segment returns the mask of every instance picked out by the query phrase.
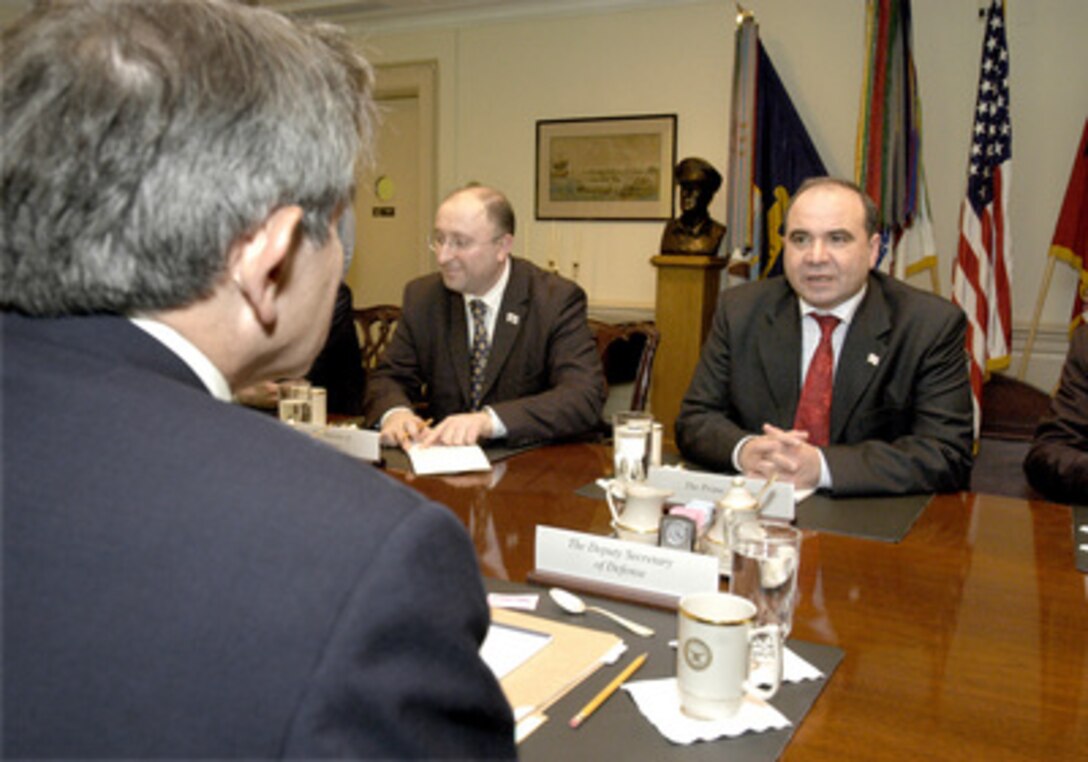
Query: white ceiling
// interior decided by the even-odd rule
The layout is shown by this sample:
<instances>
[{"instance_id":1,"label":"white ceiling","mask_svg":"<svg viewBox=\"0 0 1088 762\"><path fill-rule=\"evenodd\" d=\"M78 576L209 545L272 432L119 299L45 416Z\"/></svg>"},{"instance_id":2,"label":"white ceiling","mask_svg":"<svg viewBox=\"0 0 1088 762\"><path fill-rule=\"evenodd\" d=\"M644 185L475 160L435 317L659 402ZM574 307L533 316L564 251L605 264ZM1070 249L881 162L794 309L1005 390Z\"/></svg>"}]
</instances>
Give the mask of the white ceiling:
<instances>
[{"instance_id":1,"label":"white ceiling","mask_svg":"<svg viewBox=\"0 0 1088 762\"><path fill-rule=\"evenodd\" d=\"M272 8L287 13L300 13L325 17L341 15L351 15L358 18L399 18L418 17L430 14L475 10L522 6L533 3L538 0L256 0L256 4Z\"/></svg>"},{"instance_id":2,"label":"white ceiling","mask_svg":"<svg viewBox=\"0 0 1088 762\"><path fill-rule=\"evenodd\" d=\"M351 23L375 30L388 27L435 25L459 21L565 14L575 12L613 10L681 2L692 2L696 0L243 0L250 3L290 14L297 14L346 24Z\"/></svg>"},{"instance_id":3,"label":"white ceiling","mask_svg":"<svg viewBox=\"0 0 1088 762\"><path fill-rule=\"evenodd\" d=\"M270 8L281 12L319 18L336 23L355 25L373 31L392 28L430 26L477 20L562 15L572 13L617 10L696 1L692 0L238 0L246 3ZM28 9L34 0L0 0L0 27L12 21Z\"/></svg>"}]
</instances>

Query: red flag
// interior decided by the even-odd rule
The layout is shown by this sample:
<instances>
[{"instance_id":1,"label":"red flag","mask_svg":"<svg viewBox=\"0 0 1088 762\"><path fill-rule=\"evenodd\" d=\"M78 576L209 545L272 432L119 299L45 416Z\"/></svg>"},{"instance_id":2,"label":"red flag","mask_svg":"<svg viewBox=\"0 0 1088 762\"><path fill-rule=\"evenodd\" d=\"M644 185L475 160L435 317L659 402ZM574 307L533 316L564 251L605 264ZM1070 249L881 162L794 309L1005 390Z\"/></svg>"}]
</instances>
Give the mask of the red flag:
<instances>
[{"instance_id":1,"label":"red flag","mask_svg":"<svg viewBox=\"0 0 1088 762\"><path fill-rule=\"evenodd\" d=\"M1088 322L1088 118L1086 118L1080 143L1050 249L1048 254L1066 263L1079 273L1071 320L1070 333L1082 322Z\"/></svg>"},{"instance_id":2,"label":"red flag","mask_svg":"<svg viewBox=\"0 0 1088 762\"><path fill-rule=\"evenodd\" d=\"M953 269L953 301L964 309L968 320L966 344L970 360L971 381L975 410L975 433L978 438L983 385L990 371L1007 367L1010 361L1012 328L1011 311L1011 247L1006 214L1011 176L1011 132L1008 79L1009 64L1003 0L993 0L987 12L969 162L966 198L962 204L958 250Z\"/></svg>"}]
</instances>

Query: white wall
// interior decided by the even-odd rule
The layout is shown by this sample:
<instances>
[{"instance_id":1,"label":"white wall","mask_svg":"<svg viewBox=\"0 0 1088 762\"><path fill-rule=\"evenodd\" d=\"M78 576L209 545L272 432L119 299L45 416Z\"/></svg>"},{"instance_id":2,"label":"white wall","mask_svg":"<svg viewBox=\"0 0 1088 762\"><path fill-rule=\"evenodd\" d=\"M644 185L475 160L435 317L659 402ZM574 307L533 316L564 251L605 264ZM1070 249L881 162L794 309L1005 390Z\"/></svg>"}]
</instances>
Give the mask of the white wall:
<instances>
[{"instance_id":1,"label":"white wall","mask_svg":"<svg viewBox=\"0 0 1088 762\"><path fill-rule=\"evenodd\" d=\"M700 155L726 171L735 5L716 1L543 17L450 23L440 28L374 34L367 38L368 51L377 62L435 59L439 64L439 195L471 178L506 190L519 213L520 250L542 265L554 259L567 276L578 261L578 277L595 307L653 308L655 275L647 260L657 251L661 222L536 222L533 218L535 123L537 119L651 113L678 113L678 156ZM1050 241L1088 105L1088 47L1082 41L1088 25L1088 4L1082 0L1010 0L1008 9L1014 161L1010 222L1014 243L1013 303L1018 349L1033 313ZM747 0L758 21L762 39L831 173L852 177L863 61L864 7L863 0ZM940 260L941 293L949 294L982 38L978 0L914 0L915 50L924 116L924 155ZM1058 267L1042 316L1043 329L1030 378L1044 388L1053 383L1064 348L1064 329L1072 303L1073 279L1070 269ZM714 200L712 215L725 221L724 191Z\"/></svg>"},{"instance_id":2,"label":"white wall","mask_svg":"<svg viewBox=\"0 0 1088 762\"><path fill-rule=\"evenodd\" d=\"M518 214L518 250L543 266L553 259L565 275L572 276L577 261L579 279L595 305L653 310L655 275L648 259L656 253L664 222L536 222L534 218L535 125L538 119L659 113L678 113L678 153L702 155L724 171L727 153L728 104L732 51L732 18L724 14L720 3L702 3L665 10L642 10L485 23L458 28L375 36L366 42L375 62L431 58L439 60L441 140L453 140L447 152L440 145L439 196L469 179L493 184L507 192ZM724 217L724 196L715 200L716 217Z\"/></svg>"}]
</instances>

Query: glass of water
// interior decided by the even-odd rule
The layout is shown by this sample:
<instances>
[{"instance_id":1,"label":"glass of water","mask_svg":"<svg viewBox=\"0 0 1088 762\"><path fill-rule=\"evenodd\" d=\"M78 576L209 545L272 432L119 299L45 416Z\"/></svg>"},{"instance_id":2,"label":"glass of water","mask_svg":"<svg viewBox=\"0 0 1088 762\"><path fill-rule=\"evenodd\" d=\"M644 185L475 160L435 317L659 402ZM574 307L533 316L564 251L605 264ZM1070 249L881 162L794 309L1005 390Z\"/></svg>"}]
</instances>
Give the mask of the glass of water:
<instances>
[{"instance_id":1,"label":"glass of water","mask_svg":"<svg viewBox=\"0 0 1088 762\"><path fill-rule=\"evenodd\" d=\"M790 632L797 595L797 579L799 566L802 534L798 529L781 522L760 520L735 524L731 529L732 569L730 592L751 600L757 607L756 622L760 625L778 625L784 641Z\"/></svg>"},{"instance_id":2,"label":"glass of water","mask_svg":"<svg viewBox=\"0 0 1088 762\"><path fill-rule=\"evenodd\" d=\"M311 384L304 380L294 380L279 383L279 393L278 412L280 420L291 423L311 424L313 415L311 396Z\"/></svg>"},{"instance_id":3,"label":"glass of water","mask_svg":"<svg viewBox=\"0 0 1088 762\"><path fill-rule=\"evenodd\" d=\"M645 481L650 463L653 416L648 412L626 411L613 414L613 437L614 471L616 480L622 483Z\"/></svg>"}]
</instances>

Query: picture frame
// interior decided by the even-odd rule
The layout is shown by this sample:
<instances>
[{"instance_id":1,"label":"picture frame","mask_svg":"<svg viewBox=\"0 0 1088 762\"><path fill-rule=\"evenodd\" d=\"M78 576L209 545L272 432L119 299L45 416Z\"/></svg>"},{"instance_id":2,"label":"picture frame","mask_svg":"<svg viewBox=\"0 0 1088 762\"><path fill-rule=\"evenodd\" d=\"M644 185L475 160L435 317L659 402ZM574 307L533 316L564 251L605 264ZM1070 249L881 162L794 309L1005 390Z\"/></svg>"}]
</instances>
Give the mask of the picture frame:
<instances>
[{"instance_id":1,"label":"picture frame","mask_svg":"<svg viewBox=\"0 0 1088 762\"><path fill-rule=\"evenodd\" d=\"M677 116L672 114L538 120L536 124L536 220L670 220L674 215L673 173L676 161L676 134Z\"/></svg>"}]
</instances>

